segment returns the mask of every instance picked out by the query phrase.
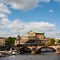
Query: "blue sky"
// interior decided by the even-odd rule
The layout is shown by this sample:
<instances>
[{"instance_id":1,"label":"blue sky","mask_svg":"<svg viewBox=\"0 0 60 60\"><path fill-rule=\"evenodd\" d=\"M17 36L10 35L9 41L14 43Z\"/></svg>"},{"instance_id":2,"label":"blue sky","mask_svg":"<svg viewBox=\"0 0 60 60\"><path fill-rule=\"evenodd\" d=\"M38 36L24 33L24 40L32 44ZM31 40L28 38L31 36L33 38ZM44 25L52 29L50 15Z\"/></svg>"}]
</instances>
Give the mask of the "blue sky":
<instances>
[{"instance_id":1,"label":"blue sky","mask_svg":"<svg viewBox=\"0 0 60 60\"><path fill-rule=\"evenodd\" d=\"M47 37L60 38L60 0L1 0L0 3L0 36L6 36L4 37L11 36L17 36L18 34L21 35L26 35L27 32L33 30L31 31L40 32L44 32Z\"/></svg>"},{"instance_id":2,"label":"blue sky","mask_svg":"<svg viewBox=\"0 0 60 60\"><path fill-rule=\"evenodd\" d=\"M40 21L49 22L56 24L58 29L60 28L58 26L60 25L57 23L60 23L60 5L56 2L52 0L53 1L47 2L49 3L44 2L40 2L39 5L41 6L38 6L35 8L31 10L25 11L12 9L10 8L12 12L13 13L8 16L9 18L9 19L13 20L17 19L21 19L22 21L26 22L35 21L33 22L37 21L40 22ZM53 11L50 11L51 10Z\"/></svg>"}]
</instances>

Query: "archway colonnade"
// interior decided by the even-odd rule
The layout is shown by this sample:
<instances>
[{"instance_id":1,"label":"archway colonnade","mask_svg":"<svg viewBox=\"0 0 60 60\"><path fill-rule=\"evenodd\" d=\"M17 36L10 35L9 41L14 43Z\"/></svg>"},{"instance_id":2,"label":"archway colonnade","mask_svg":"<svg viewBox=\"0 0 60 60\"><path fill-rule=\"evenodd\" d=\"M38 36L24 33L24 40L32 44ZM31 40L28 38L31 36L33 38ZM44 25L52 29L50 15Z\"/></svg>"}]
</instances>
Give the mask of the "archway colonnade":
<instances>
[{"instance_id":1,"label":"archway colonnade","mask_svg":"<svg viewBox=\"0 0 60 60\"><path fill-rule=\"evenodd\" d=\"M23 47L25 46L21 47L20 48L19 50L21 54L27 53L32 54L38 54L42 52L43 51L40 51L45 49L45 52L48 51L49 48L51 50L57 52L57 50L56 46L46 46L48 47L44 46L27 46Z\"/></svg>"}]
</instances>

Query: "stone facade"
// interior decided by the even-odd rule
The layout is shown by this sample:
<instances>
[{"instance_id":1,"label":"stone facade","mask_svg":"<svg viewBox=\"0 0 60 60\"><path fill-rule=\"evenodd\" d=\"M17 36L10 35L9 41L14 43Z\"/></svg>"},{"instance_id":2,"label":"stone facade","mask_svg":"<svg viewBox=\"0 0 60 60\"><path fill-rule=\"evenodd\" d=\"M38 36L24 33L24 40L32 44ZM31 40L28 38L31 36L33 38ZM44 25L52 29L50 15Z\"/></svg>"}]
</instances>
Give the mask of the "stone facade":
<instances>
[{"instance_id":1,"label":"stone facade","mask_svg":"<svg viewBox=\"0 0 60 60\"><path fill-rule=\"evenodd\" d=\"M4 37L0 37L0 46L5 46L5 38Z\"/></svg>"},{"instance_id":2,"label":"stone facade","mask_svg":"<svg viewBox=\"0 0 60 60\"><path fill-rule=\"evenodd\" d=\"M30 31L31 32L26 33L29 35L27 36L19 36L21 37L18 36L15 41L15 46L19 45L19 44L32 43L36 43L37 41L37 44L42 44L40 43L46 44L44 43L50 42L50 39L45 37L44 34L45 33L38 33Z\"/></svg>"},{"instance_id":3,"label":"stone facade","mask_svg":"<svg viewBox=\"0 0 60 60\"><path fill-rule=\"evenodd\" d=\"M15 41L15 46L20 44L21 43L22 44L26 42L26 40L27 42L29 38L27 37L29 36L20 36L20 39L18 36Z\"/></svg>"}]
</instances>

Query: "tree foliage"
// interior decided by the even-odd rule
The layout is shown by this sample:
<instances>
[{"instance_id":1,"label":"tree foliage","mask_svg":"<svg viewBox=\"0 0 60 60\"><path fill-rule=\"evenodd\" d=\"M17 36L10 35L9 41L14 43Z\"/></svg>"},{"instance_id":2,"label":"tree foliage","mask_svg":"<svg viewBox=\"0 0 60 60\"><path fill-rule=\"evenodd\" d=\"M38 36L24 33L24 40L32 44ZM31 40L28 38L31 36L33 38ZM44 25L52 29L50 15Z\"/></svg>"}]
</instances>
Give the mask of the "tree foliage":
<instances>
[{"instance_id":1,"label":"tree foliage","mask_svg":"<svg viewBox=\"0 0 60 60\"><path fill-rule=\"evenodd\" d=\"M51 41L51 43L49 44L54 45L55 44L55 40L54 39L50 39Z\"/></svg>"},{"instance_id":2,"label":"tree foliage","mask_svg":"<svg viewBox=\"0 0 60 60\"><path fill-rule=\"evenodd\" d=\"M12 37L8 37L7 39L6 37L6 46L11 46L9 47L14 46L14 43L16 38Z\"/></svg>"},{"instance_id":3,"label":"tree foliage","mask_svg":"<svg viewBox=\"0 0 60 60\"><path fill-rule=\"evenodd\" d=\"M60 43L60 40L58 40L58 43Z\"/></svg>"}]
</instances>

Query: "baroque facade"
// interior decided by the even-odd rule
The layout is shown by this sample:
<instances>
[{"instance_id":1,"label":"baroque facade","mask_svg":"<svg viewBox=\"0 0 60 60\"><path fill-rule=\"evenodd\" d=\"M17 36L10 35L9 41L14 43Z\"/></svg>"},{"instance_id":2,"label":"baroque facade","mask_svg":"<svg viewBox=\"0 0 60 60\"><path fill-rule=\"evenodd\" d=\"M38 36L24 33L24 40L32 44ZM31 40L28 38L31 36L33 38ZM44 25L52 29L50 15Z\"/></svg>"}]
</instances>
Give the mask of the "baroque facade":
<instances>
[{"instance_id":1,"label":"baroque facade","mask_svg":"<svg viewBox=\"0 0 60 60\"><path fill-rule=\"evenodd\" d=\"M29 44L37 44L35 43L42 45L44 45L48 42L50 42L50 39L45 37L44 34L45 33L38 33L31 31L27 33L29 35L27 36L18 36L15 41L15 46L19 45L20 44L26 44L24 43Z\"/></svg>"}]
</instances>

